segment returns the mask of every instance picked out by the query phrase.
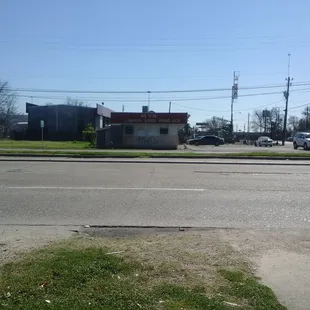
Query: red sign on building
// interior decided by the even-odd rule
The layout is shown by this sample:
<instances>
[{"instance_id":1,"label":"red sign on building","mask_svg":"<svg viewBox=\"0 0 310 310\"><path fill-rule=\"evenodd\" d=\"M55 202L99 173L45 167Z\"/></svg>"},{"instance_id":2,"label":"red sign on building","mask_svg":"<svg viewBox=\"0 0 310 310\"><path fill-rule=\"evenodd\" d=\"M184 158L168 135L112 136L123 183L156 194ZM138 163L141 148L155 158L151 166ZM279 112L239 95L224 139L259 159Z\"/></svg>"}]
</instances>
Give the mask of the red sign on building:
<instances>
[{"instance_id":1,"label":"red sign on building","mask_svg":"<svg viewBox=\"0 0 310 310\"><path fill-rule=\"evenodd\" d=\"M141 124L145 123L154 124L187 124L188 114L186 113L151 113L153 112L145 113L127 113L111 112L111 124L122 124L126 123L137 124L141 123Z\"/></svg>"}]
</instances>

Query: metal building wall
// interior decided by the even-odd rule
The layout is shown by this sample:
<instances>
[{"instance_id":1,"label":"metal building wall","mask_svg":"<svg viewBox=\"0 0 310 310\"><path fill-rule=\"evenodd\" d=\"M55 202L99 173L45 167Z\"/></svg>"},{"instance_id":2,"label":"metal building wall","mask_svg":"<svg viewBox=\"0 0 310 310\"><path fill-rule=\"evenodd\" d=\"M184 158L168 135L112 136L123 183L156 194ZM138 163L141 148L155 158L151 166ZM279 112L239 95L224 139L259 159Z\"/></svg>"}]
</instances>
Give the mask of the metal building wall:
<instances>
[{"instance_id":1,"label":"metal building wall","mask_svg":"<svg viewBox=\"0 0 310 310\"><path fill-rule=\"evenodd\" d=\"M40 139L41 135L40 121L43 120L45 125L44 130L44 135L46 139L53 140L82 140L82 132L88 124L92 124L95 128L96 110L95 108L61 105L49 106L30 106L28 109L28 130L30 139Z\"/></svg>"}]
</instances>

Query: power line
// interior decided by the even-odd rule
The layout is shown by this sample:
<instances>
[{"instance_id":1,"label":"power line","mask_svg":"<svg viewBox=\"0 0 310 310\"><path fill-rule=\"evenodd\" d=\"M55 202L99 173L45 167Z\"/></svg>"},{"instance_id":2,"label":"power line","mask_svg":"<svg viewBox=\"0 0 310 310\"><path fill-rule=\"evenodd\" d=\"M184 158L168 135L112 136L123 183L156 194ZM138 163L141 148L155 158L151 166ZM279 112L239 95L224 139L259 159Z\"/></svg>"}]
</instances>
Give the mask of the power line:
<instances>
[{"instance_id":1,"label":"power line","mask_svg":"<svg viewBox=\"0 0 310 310\"><path fill-rule=\"evenodd\" d=\"M149 91L151 90L143 91L113 91L91 90L73 90L51 89L47 89L25 88L7 88L10 90L17 92L28 92L51 93L77 93L94 94L98 93L99 94L146 94L150 93L154 94L177 93L187 93L208 92L212 92L231 91L231 88L220 88L200 89L196 89L174 90L157 90ZM274 84L272 85L268 85L250 86L240 87L239 90L247 90L264 89L279 88L283 88L286 86L283 84ZM310 85L310 81L303 82L298 82L291 86L297 87Z\"/></svg>"},{"instance_id":2,"label":"power line","mask_svg":"<svg viewBox=\"0 0 310 310\"><path fill-rule=\"evenodd\" d=\"M295 109L306 106L310 105L309 101L308 103L297 106L294 106L288 109L289 111Z\"/></svg>"},{"instance_id":3,"label":"power line","mask_svg":"<svg viewBox=\"0 0 310 310\"><path fill-rule=\"evenodd\" d=\"M298 36L291 36L280 34L282 35L262 36L245 36L223 37L225 36L217 37L208 37L202 36L196 37L190 36L192 37L160 37L156 38L152 37L153 38L147 37L131 37L129 38L131 42L140 40L149 41L186 41L186 40L191 42L195 40L222 40L227 41L228 39L237 40L249 40L270 39L299 39ZM29 41L33 38L37 39L41 42L46 43L69 42L70 38L63 36L64 37L58 36L54 38L49 38L45 36L35 36L31 35L24 38ZM6 40L0 40L0 43L12 43L12 40ZM80 44L89 44L94 45L99 43L80 42ZM50 40L48 41L42 41L44 40ZM100 42L99 45L103 45Z\"/></svg>"},{"instance_id":4,"label":"power line","mask_svg":"<svg viewBox=\"0 0 310 310\"><path fill-rule=\"evenodd\" d=\"M75 90L47 89L25 88L13 88L9 89L16 92L30 92L53 93L82 93L89 94L93 93L104 94L146 94L150 93L154 94L177 93L187 93L208 92L212 92L231 91L231 88L220 88L200 89L196 89L174 90L164 90L142 91L113 91L91 90ZM274 84L276 85L268 85L254 86L242 87L238 90L248 90L263 89L278 88L282 88L286 86L284 85ZM310 85L310 81L308 84L305 83L301 86Z\"/></svg>"},{"instance_id":5,"label":"power line","mask_svg":"<svg viewBox=\"0 0 310 310\"><path fill-rule=\"evenodd\" d=\"M170 40L168 44L158 43L139 43L141 42L133 43L110 43L108 42L104 44L98 43L89 43L81 42L68 44L67 40L65 41L47 41L33 42L34 44L38 44L42 46L46 46L50 49L62 50L66 49L69 51L85 51L89 52L93 51L110 52L134 51L149 52L155 52L198 51L216 51L221 50L225 51L236 50L240 50L257 49L257 46L287 44L288 43L287 39L279 42L266 37L255 39L255 46L245 46L246 42L244 42L243 47L235 47L234 45L236 41L235 37L230 43L226 38L222 43L221 41L212 43L208 42L199 42L199 43L191 41L184 43L171 43ZM2 40L0 44L12 44L12 41ZM302 46L309 43L309 41L302 41ZM219 38L211 38L214 40L222 40ZM298 47L298 41L293 45ZM245 38L241 38L238 40L246 40ZM170 49L174 47L179 49ZM184 49L185 46L188 49Z\"/></svg>"},{"instance_id":6,"label":"power line","mask_svg":"<svg viewBox=\"0 0 310 310\"><path fill-rule=\"evenodd\" d=\"M145 38L139 37L131 37L130 40L132 42L140 40L149 41L189 41L191 42L197 40L197 41L206 40L222 40L227 41L228 39L237 40L249 40L270 39L283 39L287 40L289 36L283 35L278 36L242 36L238 37L238 36L232 38L230 37L164 37L154 38L150 39L149 37ZM51 38L49 41L42 41L48 39L46 36L42 37L36 37L35 38L39 39L39 42L45 44L56 44L64 42L69 42L67 37L59 37L55 40ZM79 42L80 45L104 45L101 43L91 43ZM10 43L14 42L14 40L0 40L0 43ZM125 43L111 43L107 42L106 44L111 45L116 45L120 44L121 45ZM29 36L24 39L29 40L35 36ZM290 39L294 39L299 37L289 37Z\"/></svg>"},{"instance_id":7,"label":"power line","mask_svg":"<svg viewBox=\"0 0 310 310\"><path fill-rule=\"evenodd\" d=\"M174 105L191 110L196 110L201 111L210 112L223 113L231 111L229 110L209 110L198 108L191 107L179 104L174 103ZM248 108L236 110L233 112L241 112L246 111L253 110L261 108L265 108L266 107L266 104L263 105L249 108ZM280 102L282 102L282 100L274 103L268 104L267 105L272 105L276 104ZM229 96L228 98L230 98Z\"/></svg>"},{"instance_id":8,"label":"power line","mask_svg":"<svg viewBox=\"0 0 310 310\"><path fill-rule=\"evenodd\" d=\"M208 78L204 75L194 76L189 75L183 76L168 76L164 75L162 76L92 76L87 78L94 80L139 80L148 79L152 80L161 79L204 79ZM261 72L252 73L248 74L246 73L241 75L248 77L265 76L276 76L283 75L284 71L280 72L274 72L270 73L266 72L265 73ZM74 76L54 75L49 75L48 78L57 79L85 79L85 76ZM19 74L18 76L22 78L41 79L47 76L41 75L27 75ZM225 78L227 75L212 75L212 78ZM310 70L304 70L304 72L310 71Z\"/></svg>"},{"instance_id":9,"label":"power line","mask_svg":"<svg viewBox=\"0 0 310 310\"><path fill-rule=\"evenodd\" d=\"M192 107L180 104L174 102L173 105L175 105L186 109L193 110L208 112L213 112L222 113L229 112L229 110L210 110ZM20 95L16 95L17 97L26 98L42 99L51 100L62 100L66 97L54 97L42 96ZM226 99L230 99L230 95L225 97L218 97L196 98L181 98L174 100L177 101L203 100ZM235 110L235 112L239 112L252 110L261 108L265 108L267 106L274 105L283 101L282 99L273 103L269 103L259 106L252 107L248 108ZM145 100L118 100L112 99L108 102L130 102L134 103L139 102L145 102ZM250 94L244 95L239 95L239 97L266 95L275 94L282 94L282 92L273 93L273 92L271 93ZM99 102L103 98L94 99L80 98L76 99L94 102ZM310 105L310 103L300 105L291 107L291 108L287 110L291 110ZM165 99L157 100L156 99L152 101L161 102L167 102L169 99Z\"/></svg>"},{"instance_id":10,"label":"power line","mask_svg":"<svg viewBox=\"0 0 310 310\"><path fill-rule=\"evenodd\" d=\"M306 88L302 89L290 90L290 92L306 92L310 90L310 88ZM291 87L293 86L292 84Z\"/></svg>"},{"instance_id":11,"label":"power line","mask_svg":"<svg viewBox=\"0 0 310 310\"><path fill-rule=\"evenodd\" d=\"M207 97L185 98L169 98L157 99L153 99L152 102L166 102L170 100L173 101L203 101L208 100L227 99L231 97L229 96L216 96L214 97ZM262 96L267 95L282 94L282 92L266 92L262 93L258 93L244 94L239 95L239 97L245 97ZM130 102L135 103L142 102L146 102L146 100L138 99L137 100L133 99L106 99L107 101L112 102ZM17 94L16 96L21 97L31 98L52 99L62 99L61 97L57 97L39 96L25 95L21 95ZM82 100L84 100L93 101L94 99L89 100L86 98ZM94 101L102 100L104 98L101 98ZM81 98L76 98L79 99L83 99Z\"/></svg>"}]
</instances>

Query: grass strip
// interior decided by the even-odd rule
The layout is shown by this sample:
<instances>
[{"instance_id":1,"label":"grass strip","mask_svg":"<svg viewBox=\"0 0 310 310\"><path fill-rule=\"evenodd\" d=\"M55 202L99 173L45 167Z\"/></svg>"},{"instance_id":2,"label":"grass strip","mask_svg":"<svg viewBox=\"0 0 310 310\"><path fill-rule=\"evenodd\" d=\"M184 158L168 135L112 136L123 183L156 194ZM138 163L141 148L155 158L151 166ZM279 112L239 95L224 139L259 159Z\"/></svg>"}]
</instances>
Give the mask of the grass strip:
<instances>
[{"instance_id":1,"label":"grass strip","mask_svg":"<svg viewBox=\"0 0 310 310\"><path fill-rule=\"evenodd\" d=\"M40 141L15 140L5 139L0 139L0 150L1 148L14 149L36 149L40 150L42 146L42 142ZM44 141L43 143L44 149L89 149L91 148L89 143L88 142L78 141Z\"/></svg>"},{"instance_id":2,"label":"grass strip","mask_svg":"<svg viewBox=\"0 0 310 310\"><path fill-rule=\"evenodd\" d=\"M82 309L134 310L139 309L178 309L197 310L202 309L223 310L236 309L236 305L248 310L284 310L271 290L258 282L231 247L226 245L206 242L209 247L205 252L192 248L205 242L198 237L174 238L170 236L164 237L101 239L75 239L70 242L57 244L26 254L21 260L2 266L0 276L0 308L29 310L36 309ZM116 249L127 249L119 254L107 254Z\"/></svg>"},{"instance_id":3,"label":"grass strip","mask_svg":"<svg viewBox=\"0 0 310 310\"><path fill-rule=\"evenodd\" d=\"M5 155L28 156L32 155L37 156L41 155L48 156L59 156L82 157L90 157L99 158L108 157L112 158L114 157L143 158L211 158L240 157L264 157L268 158L272 157L277 158L310 158L310 152L283 153L277 152L250 152L228 153L206 153L184 152L163 152L141 151L121 151L117 150L101 151L85 151L49 150L0 150L0 155L5 156Z\"/></svg>"}]
</instances>

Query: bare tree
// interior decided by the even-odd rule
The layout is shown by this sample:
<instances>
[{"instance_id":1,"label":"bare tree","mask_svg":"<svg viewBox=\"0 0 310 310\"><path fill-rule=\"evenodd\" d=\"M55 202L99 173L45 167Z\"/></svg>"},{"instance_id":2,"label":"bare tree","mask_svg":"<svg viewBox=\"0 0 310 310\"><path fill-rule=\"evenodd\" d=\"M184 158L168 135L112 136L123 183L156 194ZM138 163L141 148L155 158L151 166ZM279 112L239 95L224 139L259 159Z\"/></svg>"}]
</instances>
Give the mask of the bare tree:
<instances>
[{"instance_id":1,"label":"bare tree","mask_svg":"<svg viewBox=\"0 0 310 310\"><path fill-rule=\"evenodd\" d=\"M289 131L295 131L299 130L299 127L300 121L299 117L295 116L290 116L288 119L288 127Z\"/></svg>"},{"instance_id":2,"label":"bare tree","mask_svg":"<svg viewBox=\"0 0 310 310\"><path fill-rule=\"evenodd\" d=\"M2 135L7 136L9 132L13 116L17 114L17 113L16 95L15 94L10 87L7 81L0 81L0 135L2 131Z\"/></svg>"},{"instance_id":3,"label":"bare tree","mask_svg":"<svg viewBox=\"0 0 310 310\"><path fill-rule=\"evenodd\" d=\"M264 119L262 110L254 110L253 114L252 112L252 118L251 120L252 128L255 132L256 131L262 132L264 128Z\"/></svg>"},{"instance_id":4,"label":"bare tree","mask_svg":"<svg viewBox=\"0 0 310 310\"><path fill-rule=\"evenodd\" d=\"M273 134L277 133L281 131L282 124L282 120L280 117L280 112L278 108L271 108L269 111L268 109L262 110L255 110L252 115L252 119L251 121L252 125L252 129L255 131L273 133Z\"/></svg>"},{"instance_id":5,"label":"bare tree","mask_svg":"<svg viewBox=\"0 0 310 310\"><path fill-rule=\"evenodd\" d=\"M305 107L302 113L303 116L305 117L309 117L310 113L310 105L306 107Z\"/></svg>"},{"instance_id":6,"label":"bare tree","mask_svg":"<svg viewBox=\"0 0 310 310\"><path fill-rule=\"evenodd\" d=\"M203 123L202 124L204 125L201 125L202 129L210 133L211 134L216 134L220 131L225 130L229 123L229 121L219 117L214 116L210 119L208 119Z\"/></svg>"},{"instance_id":7,"label":"bare tree","mask_svg":"<svg viewBox=\"0 0 310 310\"><path fill-rule=\"evenodd\" d=\"M67 97L65 101L65 104L73 106L86 107L87 107L87 103L86 105L82 100L76 99L70 98L72 97Z\"/></svg>"}]
</instances>

